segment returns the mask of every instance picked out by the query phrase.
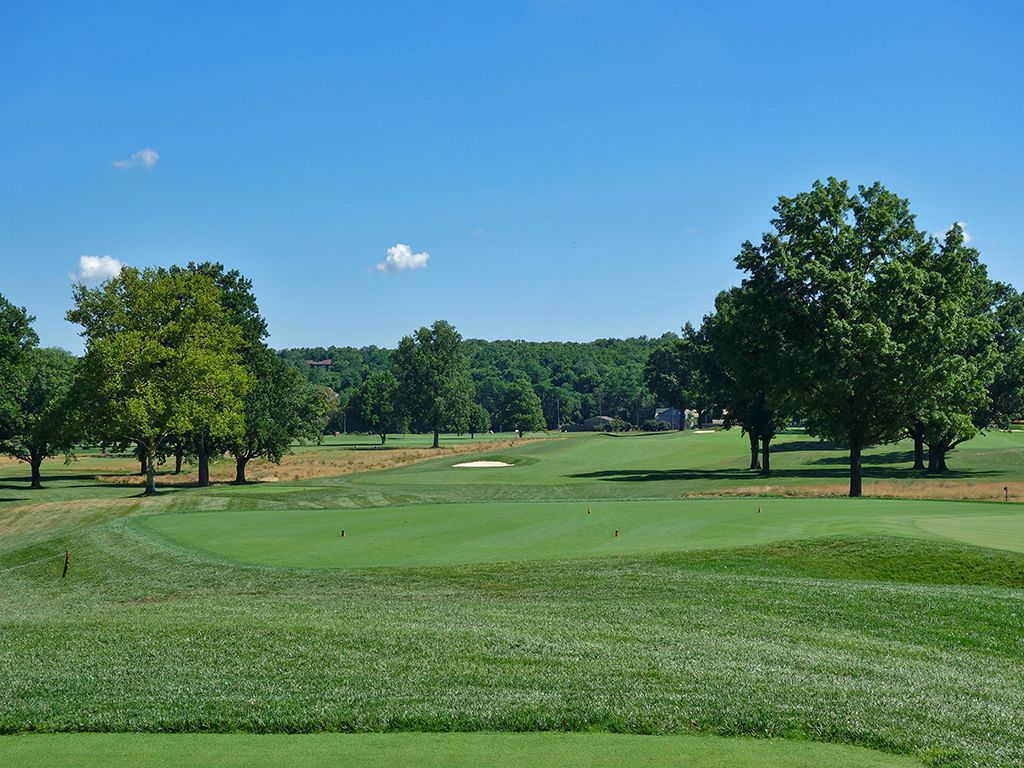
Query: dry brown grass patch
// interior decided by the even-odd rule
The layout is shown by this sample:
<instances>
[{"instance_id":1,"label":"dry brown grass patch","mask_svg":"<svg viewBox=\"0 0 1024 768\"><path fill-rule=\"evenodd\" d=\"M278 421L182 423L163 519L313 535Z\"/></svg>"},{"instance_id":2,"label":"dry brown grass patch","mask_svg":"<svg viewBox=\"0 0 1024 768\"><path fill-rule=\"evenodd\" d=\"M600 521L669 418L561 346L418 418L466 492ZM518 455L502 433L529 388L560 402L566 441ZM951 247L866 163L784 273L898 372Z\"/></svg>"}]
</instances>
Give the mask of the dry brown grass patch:
<instances>
[{"instance_id":1,"label":"dry brown grass patch","mask_svg":"<svg viewBox=\"0 0 1024 768\"><path fill-rule=\"evenodd\" d=\"M279 465L263 460L253 460L247 468L247 479L251 482L283 482L343 476L363 472L383 470L412 464L438 457L506 450L548 438L517 440L500 440L468 444L464 443L436 448L384 448L356 449L329 446L300 448L297 452L285 455ZM228 459L211 462L210 472L211 482L226 483L235 479L235 463ZM177 475L168 473L164 465L157 479L158 485L191 485L197 482L193 466L188 473ZM97 476L98 480L126 485L141 484L143 479L137 474L111 474ZM131 472L129 467L121 472Z\"/></svg>"},{"instance_id":2,"label":"dry brown grass patch","mask_svg":"<svg viewBox=\"0 0 1024 768\"><path fill-rule=\"evenodd\" d=\"M1008 489L1009 501L1024 501L1024 482L974 482L959 480L934 480L885 481L864 481L863 492L864 497L928 500L1001 501L1007 498L1004 488ZM760 484L683 494L687 498L747 496L764 496L808 498L844 497L849 495L849 483L831 483L816 485L784 485Z\"/></svg>"}]
</instances>

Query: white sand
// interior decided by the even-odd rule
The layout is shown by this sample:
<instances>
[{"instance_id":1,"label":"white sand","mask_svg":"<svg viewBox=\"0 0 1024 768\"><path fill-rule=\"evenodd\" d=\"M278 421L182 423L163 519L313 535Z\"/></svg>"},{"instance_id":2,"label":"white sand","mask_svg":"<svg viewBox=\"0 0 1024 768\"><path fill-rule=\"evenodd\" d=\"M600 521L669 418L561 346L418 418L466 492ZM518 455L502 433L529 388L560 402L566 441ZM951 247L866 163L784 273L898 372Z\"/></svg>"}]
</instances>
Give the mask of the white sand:
<instances>
[{"instance_id":1,"label":"white sand","mask_svg":"<svg viewBox=\"0 0 1024 768\"><path fill-rule=\"evenodd\" d=\"M694 430L693 433L696 434L708 434L713 433L716 431L714 430Z\"/></svg>"},{"instance_id":2,"label":"white sand","mask_svg":"<svg viewBox=\"0 0 1024 768\"><path fill-rule=\"evenodd\" d=\"M512 464L500 461L471 461L452 465L457 468L465 467L476 468L492 468L513 466Z\"/></svg>"}]
</instances>

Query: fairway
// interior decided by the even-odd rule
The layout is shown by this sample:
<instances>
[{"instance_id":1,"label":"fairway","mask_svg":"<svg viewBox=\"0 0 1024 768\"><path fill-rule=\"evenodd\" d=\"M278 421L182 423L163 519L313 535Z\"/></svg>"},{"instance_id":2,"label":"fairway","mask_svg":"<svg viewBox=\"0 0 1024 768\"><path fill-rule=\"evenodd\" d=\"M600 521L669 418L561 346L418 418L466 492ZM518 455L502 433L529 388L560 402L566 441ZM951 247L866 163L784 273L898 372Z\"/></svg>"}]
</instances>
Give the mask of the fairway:
<instances>
[{"instance_id":1,"label":"fairway","mask_svg":"<svg viewBox=\"0 0 1024 768\"><path fill-rule=\"evenodd\" d=\"M429 566L502 561L573 558L740 547L794 539L872 535L941 538L1000 549L1024 552L1024 511L1016 508L994 515L997 504L890 500L725 498L645 501L472 503L345 509L279 509L167 514L137 518L135 524L174 543L235 562L297 568L340 568Z\"/></svg>"},{"instance_id":2,"label":"fairway","mask_svg":"<svg viewBox=\"0 0 1024 768\"><path fill-rule=\"evenodd\" d=\"M453 734L181 735L145 735L131 734L0 737L0 764L25 768L51 768L57 760L63 768L247 768L258 765L264 768L383 768L402 765L429 768L519 768L524 765L539 768L683 768L845 768L912 768L923 765L917 760L854 747L794 741L735 739L694 736L641 736L598 734L480 734Z\"/></svg>"}]
</instances>

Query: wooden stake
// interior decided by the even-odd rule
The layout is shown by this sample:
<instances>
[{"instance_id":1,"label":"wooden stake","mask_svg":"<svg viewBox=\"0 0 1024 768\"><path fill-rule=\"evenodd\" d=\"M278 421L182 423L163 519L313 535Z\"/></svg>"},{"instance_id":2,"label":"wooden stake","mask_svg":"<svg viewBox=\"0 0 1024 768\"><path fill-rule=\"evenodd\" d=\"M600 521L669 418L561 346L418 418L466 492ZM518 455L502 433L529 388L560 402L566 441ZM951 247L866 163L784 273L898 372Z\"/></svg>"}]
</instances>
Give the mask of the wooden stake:
<instances>
[{"instance_id":1,"label":"wooden stake","mask_svg":"<svg viewBox=\"0 0 1024 768\"><path fill-rule=\"evenodd\" d=\"M341 537L344 538L345 536L345 531L343 528L341 531Z\"/></svg>"},{"instance_id":2,"label":"wooden stake","mask_svg":"<svg viewBox=\"0 0 1024 768\"><path fill-rule=\"evenodd\" d=\"M615 537L619 537L619 530L617 529L615 529Z\"/></svg>"},{"instance_id":3,"label":"wooden stake","mask_svg":"<svg viewBox=\"0 0 1024 768\"><path fill-rule=\"evenodd\" d=\"M68 572L70 561L70 554L69 549L67 546L66 549L65 558L62 575L62 579L66 577Z\"/></svg>"}]
</instances>

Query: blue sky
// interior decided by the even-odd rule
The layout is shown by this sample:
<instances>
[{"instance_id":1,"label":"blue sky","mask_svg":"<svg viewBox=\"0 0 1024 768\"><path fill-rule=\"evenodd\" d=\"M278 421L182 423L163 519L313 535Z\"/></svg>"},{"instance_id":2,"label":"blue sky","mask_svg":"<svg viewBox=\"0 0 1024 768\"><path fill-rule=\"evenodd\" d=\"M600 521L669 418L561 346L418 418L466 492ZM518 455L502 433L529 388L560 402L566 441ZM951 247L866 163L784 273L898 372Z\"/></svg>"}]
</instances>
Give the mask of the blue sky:
<instances>
[{"instance_id":1,"label":"blue sky","mask_svg":"<svg viewBox=\"0 0 1024 768\"><path fill-rule=\"evenodd\" d=\"M105 257L136 267L217 259L251 277L276 346L394 344L401 335L443 316L469 337L583 340L609 336L656 335L702 318L717 291L738 280L732 261L741 242L767 229L774 200L830 175L865 184L877 180L910 200L923 228L936 232L962 220L994 276L1024 288L1024 250L1017 226L1024 211L1024 5L1018 3L878 2L839 3L510 2L498 3L3 3L0 17L0 293L34 313L43 343L80 350L77 329L63 320L81 256Z\"/></svg>"}]
</instances>

